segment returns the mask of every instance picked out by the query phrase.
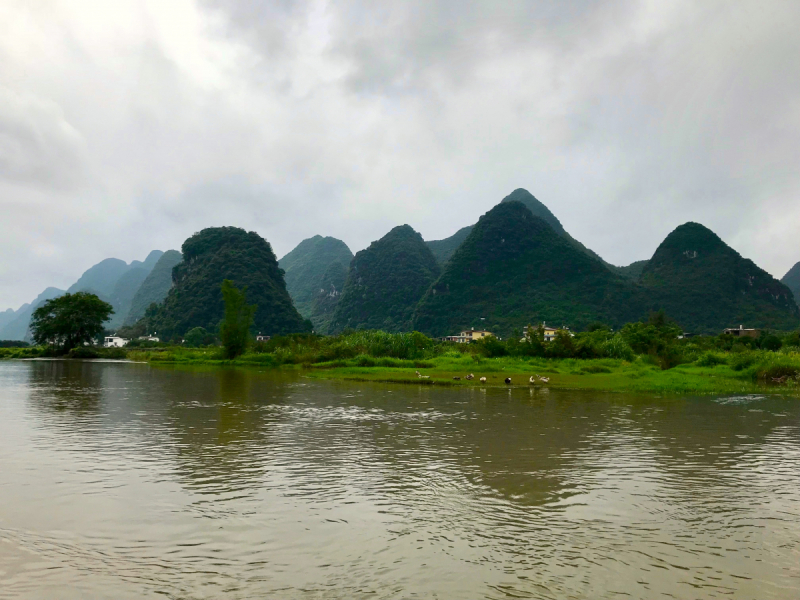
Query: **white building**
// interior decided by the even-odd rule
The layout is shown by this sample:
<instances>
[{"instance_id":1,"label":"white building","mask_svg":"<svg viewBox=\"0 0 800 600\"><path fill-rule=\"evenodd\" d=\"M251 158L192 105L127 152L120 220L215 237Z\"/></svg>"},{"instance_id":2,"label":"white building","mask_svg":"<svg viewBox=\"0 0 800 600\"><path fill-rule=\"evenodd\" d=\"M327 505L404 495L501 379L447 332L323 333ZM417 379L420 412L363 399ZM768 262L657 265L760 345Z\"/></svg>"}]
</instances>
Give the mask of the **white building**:
<instances>
[{"instance_id":1,"label":"white building","mask_svg":"<svg viewBox=\"0 0 800 600\"><path fill-rule=\"evenodd\" d=\"M562 331L566 333L571 337L574 337L574 333L570 332L568 327L562 326L562 328L555 328L547 326L542 322L544 341L549 342L555 340L558 331ZM524 336L520 341L527 341L530 337L531 333L526 325L523 330Z\"/></svg>"},{"instance_id":2,"label":"white building","mask_svg":"<svg viewBox=\"0 0 800 600\"><path fill-rule=\"evenodd\" d=\"M154 336L146 335L138 337L138 340L154 342L160 342L160 338Z\"/></svg>"},{"instance_id":3,"label":"white building","mask_svg":"<svg viewBox=\"0 0 800 600\"><path fill-rule=\"evenodd\" d=\"M128 340L115 335L113 336L108 336L104 338L104 347L124 347L128 342Z\"/></svg>"}]
</instances>

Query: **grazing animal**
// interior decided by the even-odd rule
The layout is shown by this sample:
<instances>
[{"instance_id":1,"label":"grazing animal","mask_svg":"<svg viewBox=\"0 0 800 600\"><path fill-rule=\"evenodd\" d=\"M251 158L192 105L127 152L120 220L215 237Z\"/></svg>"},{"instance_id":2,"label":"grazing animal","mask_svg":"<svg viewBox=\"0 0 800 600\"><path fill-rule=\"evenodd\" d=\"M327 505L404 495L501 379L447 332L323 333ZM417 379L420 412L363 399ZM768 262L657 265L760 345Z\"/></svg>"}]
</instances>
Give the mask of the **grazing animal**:
<instances>
[{"instance_id":1,"label":"grazing animal","mask_svg":"<svg viewBox=\"0 0 800 600\"><path fill-rule=\"evenodd\" d=\"M425 378L429 378L429 376L426 376L419 373L419 371L416 371L416 374L420 379Z\"/></svg>"},{"instance_id":2,"label":"grazing animal","mask_svg":"<svg viewBox=\"0 0 800 600\"><path fill-rule=\"evenodd\" d=\"M783 377L776 378L772 378L772 381L775 382L779 383L783 383L787 380L787 376L781 376Z\"/></svg>"},{"instance_id":3,"label":"grazing animal","mask_svg":"<svg viewBox=\"0 0 800 600\"><path fill-rule=\"evenodd\" d=\"M458 376L456 376L452 378L454 379L452 380L459 380L462 378Z\"/></svg>"},{"instance_id":4,"label":"grazing animal","mask_svg":"<svg viewBox=\"0 0 800 600\"><path fill-rule=\"evenodd\" d=\"M474 374L470 374L465 377L466 380L470 380L474 379Z\"/></svg>"},{"instance_id":5,"label":"grazing animal","mask_svg":"<svg viewBox=\"0 0 800 600\"><path fill-rule=\"evenodd\" d=\"M547 383L551 380L549 378L545 377L539 377L539 380L545 383Z\"/></svg>"},{"instance_id":6,"label":"grazing animal","mask_svg":"<svg viewBox=\"0 0 800 600\"><path fill-rule=\"evenodd\" d=\"M483 377L481 377L480 380L481 383L486 383L487 379L485 376Z\"/></svg>"},{"instance_id":7,"label":"grazing animal","mask_svg":"<svg viewBox=\"0 0 800 600\"><path fill-rule=\"evenodd\" d=\"M508 377L504 380L507 385L510 385L511 383L511 379L512 378Z\"/></svg>"},{"instance_id":8,"label":"grazing animal","mask_svg":"<svg viewBox=\"0 0 800 600\"><path fill-rule=\"evenodd\" d=\"M535 384L536 382L534 375L533 377L532 375L529 379L530 384Z\"/></svg>"}]
</instances>

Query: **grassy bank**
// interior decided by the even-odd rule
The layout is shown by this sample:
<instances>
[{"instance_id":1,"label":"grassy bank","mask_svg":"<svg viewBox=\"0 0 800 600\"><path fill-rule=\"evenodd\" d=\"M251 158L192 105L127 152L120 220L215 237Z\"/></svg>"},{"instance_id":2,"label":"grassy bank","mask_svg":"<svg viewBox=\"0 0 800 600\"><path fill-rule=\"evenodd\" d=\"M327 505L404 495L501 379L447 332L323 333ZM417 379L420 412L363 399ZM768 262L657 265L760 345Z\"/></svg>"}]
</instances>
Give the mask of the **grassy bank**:
<instances>
[{"instance_id":1,"label":"grassy bank","mask_svg":"<svg viewBox=\"0 0 800 600\"><path fill-rule=\"evenodd\" d=\"M68 358L125 359L153 364L220 365L297 370L312 378L459 386L505 386L504 380L509 376L513 386L530 386L529 378L534 375L536 387L689 394L761 393L772 392L800 395L800 346L783 344L775 350L759 347L752 342L732 343L726 338L678 340L670 333L658 337L658 330L649 326L630 332L629 336L598 331L544 344L520 342L519 338L501 342L494 339L475 344L452 344L434 341L419 333L390 334L378 331L359 331L333 337L303 335L286 337L251 345L246 353L233 360L224 360L221 347L189 348L178 346L116 349L86 348L74 349ZM31 358L52 355L52 350L41 348L0 348L0 358Z\"/></svg>"}]
</instances>

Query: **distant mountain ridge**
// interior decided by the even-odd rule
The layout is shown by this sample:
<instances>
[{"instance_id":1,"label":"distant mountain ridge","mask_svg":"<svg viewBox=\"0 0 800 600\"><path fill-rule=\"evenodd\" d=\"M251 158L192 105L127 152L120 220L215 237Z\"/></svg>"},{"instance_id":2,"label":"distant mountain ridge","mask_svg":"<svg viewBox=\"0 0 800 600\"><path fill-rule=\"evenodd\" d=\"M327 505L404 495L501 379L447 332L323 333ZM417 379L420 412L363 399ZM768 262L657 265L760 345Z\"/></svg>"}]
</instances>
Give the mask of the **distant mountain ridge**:
<instances>
[{"instance_id":1,"label":"distant mountain ridge","mask_svg":"<svg viewBox=\"0 0 800 600\"><path fill-rule=\"evenodd\" d=\"M800 262L798 262L787 272L781 280L781 282L791 290L797 303L800 305Z\"/></svg>"},{"instance_id":2,"label":"distant mountain ridge","mask_svg":"<svg viewBox=\"0 0 800 600\"><path fill-rule=\"evenodd\" d=\"M332 295L326 304L326 308L320 312L320 306L315 312L318 296L331 285L335 287L338 280L337 274L344 268L345 276L354 255L344 242L335 238L317 235L303 241L289 253L279 260L278 264L285 273L286 286L296 308L304 318L310 318L316 327L320 327L327 313L334 307L330 306L338 301L339 294ZM328 271L335 263L341 266ZM341 291L343 280L337 289Z\"/></svg>"},{"instance_id":3,"label":"distant mountain ridge","mask_svg":"<svg viewBox=\"0 0 800 600\"><path fill-rule=\"evenodd\" d=\"M168 250L162 254L149 273L138 288L130 302L130 308L124 322L125 325L132 325L144 316L147 309L152 303L160 304L166 297L172 286L172 272L174 267L182 261L182 254L175 250Z\"/></svg>"},{"instance_id":4,"label":"distant mountain ridge","mask_svg":"<svg viewBox=\"0 0 800 600\"><path fill-rule=\"evenodd\" d=\"M8 322L0 331L0 339L9 340L25 341L30 339L29 325L31 317L34 311L46 301L63 295L66 291L52 287L48 287L33 300L30 304L26 304L21 307L16 312L13 319Z\"/></svg>"}]
</instances>

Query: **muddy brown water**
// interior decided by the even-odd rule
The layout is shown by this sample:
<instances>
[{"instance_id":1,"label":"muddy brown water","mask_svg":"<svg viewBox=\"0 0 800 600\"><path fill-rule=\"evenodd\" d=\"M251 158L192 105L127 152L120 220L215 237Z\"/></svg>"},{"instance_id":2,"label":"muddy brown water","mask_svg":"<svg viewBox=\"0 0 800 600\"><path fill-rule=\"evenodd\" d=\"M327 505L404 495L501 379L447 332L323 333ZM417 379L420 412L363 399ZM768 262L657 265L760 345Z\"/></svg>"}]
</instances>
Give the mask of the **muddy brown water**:
<instances>
[{"instance_id":1,"label":"muddy brown water","mask_svg":"<svg viewBox=\"0 0 800 600\"><path fill-rule=\"evenodd\" d=\"M669 397L527 389L440 389L430 386L315 381L296 375L245 370L154 368L147 365L105 362L29 361L0 363L0 598L38 599L141 598L207 599L516 598L673 598L800 599L800 400L773 396Z\"/></svg>"}]
</instances>

